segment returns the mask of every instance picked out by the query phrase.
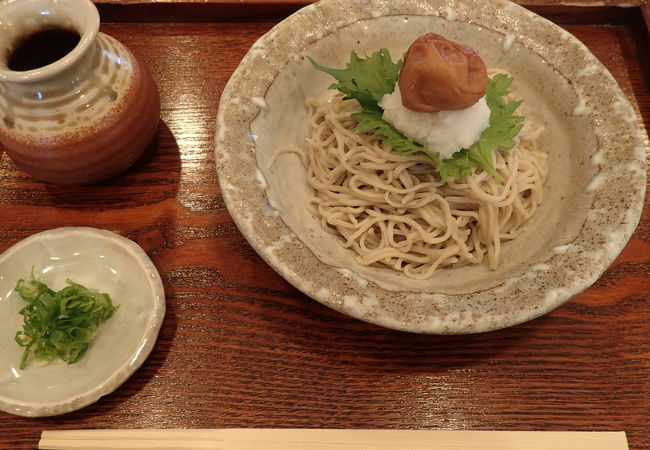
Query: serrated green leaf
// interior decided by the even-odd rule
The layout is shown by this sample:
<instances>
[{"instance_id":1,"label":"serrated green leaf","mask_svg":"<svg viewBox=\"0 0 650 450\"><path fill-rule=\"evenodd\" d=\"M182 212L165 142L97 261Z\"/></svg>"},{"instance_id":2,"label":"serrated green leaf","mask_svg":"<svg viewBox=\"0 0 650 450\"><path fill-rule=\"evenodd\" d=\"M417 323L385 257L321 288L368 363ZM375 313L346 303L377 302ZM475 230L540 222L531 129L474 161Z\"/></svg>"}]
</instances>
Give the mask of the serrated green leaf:
<instances>
[{"instance_id":1,"label":"serrated green leaf","mask_svg":"<svg viewBox=\"0 0 650 450\"><path fill-rule=\"evenodd\" d=\"M509 92L508 88L514 79L504 74L498 74L489 79L486 95L487 104L491 111L489 126L481 135L478 141L469 147L469 157L476 167L483 169L498 179L503 179L493 166L492 154L497 150L508 151L516 145L514 139L523 126L524 117L514 115L514 111L521 105L522 101L516 101L505 103L504 98Z\"/></svg>"},{"instance_id":2,"label":"serrated green leaf","mask_svg":"<svg viewBox=\"0 0 650 450\"><path fill-rule=\"evenodd\" d=\"M440 160L437 166L437 170L442 179L446 180L450 178L457 180L465 176L471 175L471 170L475 167L469 157L469 152L467 149L463 149L453 154L451 158Z\"/></svg>"},{"instance_id":3,"label":"serrated green leaf","mask_svg":"<svg viewBox=\"0 0 650 450\"><path fill-rule=\"evenodd\" d=\"M345 69L334 69L325 67L319 64L310 57L307 57L315 68L329 74L339 82L331 85L328 89L336 89L345 95L347 99L356 99L364 109L370 111L382 111L378 104L384 95L393 92L401 65L401 61L393 62L388 49L384 48L365 58L361 58L353 51Z\"/></svg>"},{"instance_id":4,"label":"serrated green leaf","mask_svg":"<svg viewBox=\"0 0 650 450\"><path fill-rule=\"evenodd\" d=\"M356 120L358 123L355 129L362 132L368 132L372 131L375 136L384 138L383 143L399 153L410 154L420 152L427 154L433 158L437 158L437 154L433 154L424 146L415 142L411 139L405 136L390 124L382 119L381 112L373 111L363 111L359 113L352 114L352 119Z\"/></svg>"}]
</instances>

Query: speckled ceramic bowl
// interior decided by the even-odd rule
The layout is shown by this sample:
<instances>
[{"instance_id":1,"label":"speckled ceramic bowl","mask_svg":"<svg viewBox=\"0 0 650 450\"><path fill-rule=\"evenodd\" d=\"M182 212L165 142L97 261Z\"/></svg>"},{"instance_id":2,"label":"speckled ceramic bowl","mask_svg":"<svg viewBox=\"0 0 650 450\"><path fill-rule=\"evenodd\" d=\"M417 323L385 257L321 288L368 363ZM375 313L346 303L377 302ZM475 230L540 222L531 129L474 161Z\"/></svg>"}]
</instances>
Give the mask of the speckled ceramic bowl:
<instances>
[{"instance_id":1,"label":"speckled ceramic bowl","mask_svg":"<svg viewBox=\"0 0 650 450\"><path fill-rule=\"evenodd\" d=\"M223 196L236 223L251 245L276 271L303 292L327 306L360 319L390 328L423 333L474 333L510 326L545 314L594 283L624 247L640 218L646 181L644 141L636 114L612 76L579 40L548 21L515 4L501 0L404 1L376 0L324 0L302 9L272 29L253 46L231 78L220 100L216 137L216 159ZM306 148L306 97L324 95L332 78L314 70L304 56L309 55L328 67L344 67L352 49L363 56L383 47L400 56L417 36L432 31L474 47L490 67L509 70L515 78L512 88L524 101L524 113L547 127L539 145L548 153L550 169L545 188L545 200L523 234L504 244L500 267L492 272L483 265L440 270L424 282L407 279L388 268L360 266L351 251L342 249L335 237L323 231L318 219L309 214L304 205L312 193L306 181L305 170L296 154L284 154L270 167L270 157L277 148L290 145Z\"/></svg>"}]
</instances>

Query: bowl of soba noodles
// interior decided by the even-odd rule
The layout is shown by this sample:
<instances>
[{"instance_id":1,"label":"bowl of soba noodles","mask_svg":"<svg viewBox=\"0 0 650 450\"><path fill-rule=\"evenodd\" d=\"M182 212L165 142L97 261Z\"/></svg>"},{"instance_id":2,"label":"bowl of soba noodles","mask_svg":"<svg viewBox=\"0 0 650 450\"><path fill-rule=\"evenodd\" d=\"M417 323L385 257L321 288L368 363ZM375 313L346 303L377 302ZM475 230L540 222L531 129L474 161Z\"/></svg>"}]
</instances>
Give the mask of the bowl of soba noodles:
<instances>
[{"instance_id":1,"label":"bowl of soba noodles","mask_svg":"<svg viewBox=\"0 0 650 450\"><path fill-rule=\"evenodd\" d=\"M417 333L446 334L478 333L515 325L548 313L594 283L620 253L638 224L646 185L644 139L634 110L608 70L571 34L520 6L504 0L460 0L454 1L322 0L297 11L256 41L228 82L220 100L215 139L215 155L222 194L234 221L250 244L270 266L302 292L326 306L356 318L385 327Z\"/></svg>"}]
</instances>

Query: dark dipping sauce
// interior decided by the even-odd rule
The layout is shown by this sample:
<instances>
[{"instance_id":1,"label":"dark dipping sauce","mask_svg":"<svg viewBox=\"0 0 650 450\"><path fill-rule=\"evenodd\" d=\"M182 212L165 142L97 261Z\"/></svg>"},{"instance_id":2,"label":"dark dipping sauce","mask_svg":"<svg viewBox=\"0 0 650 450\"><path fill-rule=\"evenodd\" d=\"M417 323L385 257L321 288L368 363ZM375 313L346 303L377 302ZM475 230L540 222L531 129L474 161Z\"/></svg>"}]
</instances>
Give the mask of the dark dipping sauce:
<instances>
[{"instance_id":1,"label":"dark dipping sauce","mask_svg":"<svg viewBox=\"0 0 650 450\"><path fill-rule=\"evenodd\" d=\"M60 60L68 54L76 47L80 40L80 36L78 32L64 28L53 27L39 30L18 39L13 48L9 53L7 59L7 65L10 71L26 71L40 68Z\"/></svg>"}]
</instances>

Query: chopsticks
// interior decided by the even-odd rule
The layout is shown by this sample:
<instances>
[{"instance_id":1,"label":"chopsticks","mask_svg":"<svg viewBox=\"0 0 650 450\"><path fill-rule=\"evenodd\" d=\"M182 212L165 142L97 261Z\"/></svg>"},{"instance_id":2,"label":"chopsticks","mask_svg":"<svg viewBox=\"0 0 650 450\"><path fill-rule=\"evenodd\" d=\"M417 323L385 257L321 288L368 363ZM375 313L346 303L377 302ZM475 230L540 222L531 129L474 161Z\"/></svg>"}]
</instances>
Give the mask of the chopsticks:
<instances>
[{"instance_id":1,"label":"chopsticks","mask_svg":"<svg viewBox=\"0 0 650 450\"><path fill-rule=\"evenodd\" d=\"M69 430L43 431L38 448L52 450L157 449L180 450L195 449L238 450L443 450L628 450L627 440L624 432L550 432L528 431L454 431L432 430L351 430L329 429L161 429L114 429L110 430Z\"/></svg>"}]
</instances>

